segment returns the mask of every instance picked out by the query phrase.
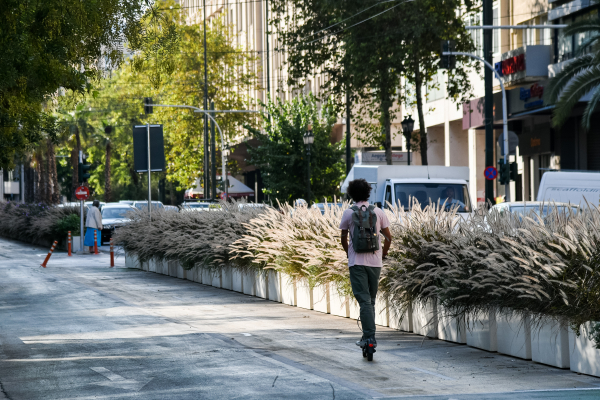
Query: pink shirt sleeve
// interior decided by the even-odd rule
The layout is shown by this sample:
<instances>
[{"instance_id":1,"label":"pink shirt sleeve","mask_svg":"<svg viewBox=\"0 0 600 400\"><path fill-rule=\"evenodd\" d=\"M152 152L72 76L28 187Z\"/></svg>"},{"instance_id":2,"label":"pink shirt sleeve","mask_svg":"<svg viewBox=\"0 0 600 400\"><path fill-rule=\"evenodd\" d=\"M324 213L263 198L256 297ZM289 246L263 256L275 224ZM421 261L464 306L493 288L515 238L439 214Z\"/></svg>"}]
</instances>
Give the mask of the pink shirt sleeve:
<instances>
[{"instance_id":1,"label":"pink shirt sleeve","mask_svg":"<svg viewBox=\"0 0 600 400\"><path fill-rule=\"evenodd\" d=\"M352 210L348 209L343 213L339 228L340 229L344 230L348 230L352 219Z\"/></svg>"}]
</instances>

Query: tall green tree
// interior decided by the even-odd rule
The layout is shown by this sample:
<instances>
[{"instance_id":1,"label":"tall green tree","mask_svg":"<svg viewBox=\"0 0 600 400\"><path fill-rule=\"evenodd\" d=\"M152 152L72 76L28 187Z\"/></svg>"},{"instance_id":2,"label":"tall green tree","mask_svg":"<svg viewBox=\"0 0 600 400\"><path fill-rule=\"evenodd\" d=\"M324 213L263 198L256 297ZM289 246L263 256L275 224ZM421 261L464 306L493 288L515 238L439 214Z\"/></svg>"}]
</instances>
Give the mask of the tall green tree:
<instances>
[{"instance_id":1,"label":"tall green tree","mask_svg":"<svg viewBox=\"0 0 600 400\"><path fill-rule=\"evenodd\" d=\"M344 142L331 143L331 132L336 119L336 108L331 101L326 102L319 111L315 97L310 95L305 97L298 97L289 102L284 102L278 99L274 102L270 100L265 106L267 111L262 115L263 129L255 129L248 127L254 138L258 139L260 145L255 147L249 145L250 163L256 166L260 169L265 187L264 192L272 200L278 200L282 202L290 202L301 197L309 201L321 201L324 197L333 202L333 195L341 195L339 186L343 178L345 165L343 160ZM307 151L302 140L310 124L314 135L314 143L311 147L310 167L311 173L311 199L307 199L306 187L307 177Z\"/></svg>"},{"instance_id":2,"label":"tall green tree","mask_svg":"<svg viewBox=\"0 0 600 400\"><path fill-rule=\"evenodd\" d=\"M573 109L583 96L591 93L591 97L583 113L582 125L585 129L589 129L591 125L591 117L597 108L600 101L600 20L596 18L590 18L573 23L562 32L565 37L576 35L584 39L576 58L567 63L562 70L550 81L548 97L551 103L556 103L552 121L554 127L561 127L571 115Z\"/></svg>"},{"instance_id":3,"label":"tall green tree","mask_svg":"<svg viewBox=\"0 0 600 400\"><path fill-rule=\"evenodd\" d=\"M359 114L357 118L360 139L364 143L383 147L386 152L386 162L391 165L391 125L404 99L404 93L400 91L402 77L406 77L418 84L419 92L437 71L441 39L452 39L458 42L457 51L472 51L473 47L464 27L463 16L474 8L469 1L453 0L383 1L375 3L358 0L347 0L335 2L327 0L272 0L273 16L270 30L277 32L281 42L280 49L289 53L287 64L290 75L290 84L301 86L305 78L316 71L324 71L328 79L325 86L338 102L344 101L346 93L350 92L359 103ZM449 95L454 98L470 90L466 69L458 69L450 75ZM423 114L423 97L420 92L417 97L421 126L425 126ZM424 161L426 165L426 136L423 132Z\"/></svg>"},{"instance_id":4,"label":"tall green tree","mask_svg":"<svg viewBox=\"0 0 600 400\"><path fill-rule=\"evenodd\" d=\"M31 1L5 0L0 4L0 114L0 168L12 168L14 157L29 150L45 137L55 141L62 126L52 114L55 98L64 91L71 91L80 95L92 90L93 86L102 78L108 68L118 67L123 61L123 46L126 41L132 51L138 51L147 59L155 59L157 54L149 52L148 42L153 42L151 36L157 36L148 28L150 21L155 21L161 13L158 7L150 0L102 0L90 1L68 0L35 0ZM166 39L154 45L154 49L164 46L169 52L174 50L166 34ZM161 57L159 63L168 57Z\"/></svg>"}]
</instances>

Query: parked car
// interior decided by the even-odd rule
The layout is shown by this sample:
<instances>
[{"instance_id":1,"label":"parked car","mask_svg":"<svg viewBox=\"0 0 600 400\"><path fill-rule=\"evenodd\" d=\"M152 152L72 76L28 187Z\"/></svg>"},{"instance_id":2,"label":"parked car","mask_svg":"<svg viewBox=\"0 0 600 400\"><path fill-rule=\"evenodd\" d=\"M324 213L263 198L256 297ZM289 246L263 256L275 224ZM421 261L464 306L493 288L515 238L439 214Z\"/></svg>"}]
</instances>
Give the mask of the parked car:
<instances>
[{"instance_id":1,"label":"parked car","mask_svg":"<svg viewBox=\"0 0 600 400\"><path fill-rule=\"evenodd\" d=\"M220 205L218 203L198 202L184 202L181 206L181 210L184 211L212 211L220 209Z\"/></svg>"},{"instance_id":2,"label":"parked car","mask_svg":"<svg viewBox=\"0 0 600 400\"><path fill-rule=\"evenodd\" d=\"M167 211L175 212L179 212L179 208L176 206L169 205L165 205L164 208Z\"/></svg>"},{"instance_id":3,"label":"parked car","mask_svg":"<svg viewBox=\"0 0 600 400\"><path fill-rule=\"evenodd\" d=\"M121 200L117 203L124 204L125 204L133 206L134 202L135 201L129 200Z\"/></svg>"},{"instance_id":4,"label":"parked car","mask_svg":"<svg viewBox=\"0 0 600 400\"><path fill-rule=\"evenodd\" d=\"M135 211L135 208L129 205L116 203L117 204L107 204L101 209L103 227L101 235L101 244L109 243L113 233L114 233L115 229L126 224L130 221L127 215L130 212Z\"/></svg>"},{"instance_id":5,"label":"parked car","mask_svg":"<svg viewBox=\"0 0 600 400\"><path fill-rule=\"evenodd\" d=\"M90 207L93 205L93 201L86 201L84 204L85 206L89 208ZM98 202L100 203L99 208L101 211L103 208L106 204L105 202Z\"/></svg>"},{"instance_id":6,"label":"parked car","mask_svg":"<svg viewBox=\"0 0 600 400\"><path fill-rule=\"evenodd\" d=\"M139 210L147 209L148 205L148 201L134 201L132 205L134 207L138 209ZM156 208L160 209L164 208L164 206L162 202L158 201L152 201L152 209Z\"/></svg>"},{"instance_id":7,"label":"parked car","mask_svg":"<svg viewBox=\"0 0 600 400\"><path fill-rule=\"evenodd\" d=\"M556 208L561 213L567 213L569 210L574 213L578 213L580 210L579 206L567 203L534 201L528 202L518 201L520 202L507 202L494 205L491 210L496 210L501 213L510 212L515 213L521 216L525 216L533 212L544 218Z\"/></svg>"}]
</instances>

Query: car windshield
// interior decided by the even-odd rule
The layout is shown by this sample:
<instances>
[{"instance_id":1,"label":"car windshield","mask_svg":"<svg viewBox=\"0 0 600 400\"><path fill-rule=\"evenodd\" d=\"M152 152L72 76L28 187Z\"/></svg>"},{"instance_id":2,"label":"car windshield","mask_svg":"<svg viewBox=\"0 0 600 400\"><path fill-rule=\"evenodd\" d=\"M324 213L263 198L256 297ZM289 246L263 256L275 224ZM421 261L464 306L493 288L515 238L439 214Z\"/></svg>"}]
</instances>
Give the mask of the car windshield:
<instances>
[{"instance_id":1,"label":"car windshield","mask_svg":"<svg viewBox=\"0 0 600 400\"><path fill-rule=\"evenodd\" d=\"M423 209L428 205L437 204L441 205L444 204L447 209L454 207L458 207L458 212L471 212L471 206L466 184L427 183L396 183L394 187L396 202L406 210L409 210L410 206L409 199L413 199L418 202Z\"/></svg>"},{"instance_id":2,"label":"car windshield","mask_svg":"<svg viewBox=\"0 0 600 400\"><path fill-rule=\"evenodd\" d=\"M137 202L139 203L135 203L135 207L139 209L140 210L148 208L148 206L147 202ZM152 208L163 208L164 206L160 203L152 202Z\"/></svg>"},{"instance_id":3,"label":"car windshield","mask_svg":"<svg viewBox=\"0 0 600 400\"><path fill-rule=\"evenodd\" d=\"M126 218L126 216L127 212L131 211L131 208L126 207L128 208L122 207L124 208L104 208L102 211L102 217L106 219L119 218Z\"/></svg>"},{"instance_id":4,"label":"car windshield","mask_svg":"<svg viewBox=\"0 0 600 400\"><path fill-rule=\"evenodd\" d=\"M186 206L184 207L191 208L209 208L209 204L207 203L188 203L184 205Z\"/></svg>"},{"instance_id":5,"label":"car windshield","mask_svg":"<svg viewBox=\"0 0 600 400\"><path fill-rule=\"evenodd\" d=\"M534 212L539 215L541 210L541 216L546 217L550 213L556 209L560 214L564 214L568 212L569 208L574 215L578 212L578 208L573 206L564 206L544 205L543 207L540 205L528 205L526 206L510 206L510 211L520 215L526 215L532 212Z\"/></svg>"}]
</instances>

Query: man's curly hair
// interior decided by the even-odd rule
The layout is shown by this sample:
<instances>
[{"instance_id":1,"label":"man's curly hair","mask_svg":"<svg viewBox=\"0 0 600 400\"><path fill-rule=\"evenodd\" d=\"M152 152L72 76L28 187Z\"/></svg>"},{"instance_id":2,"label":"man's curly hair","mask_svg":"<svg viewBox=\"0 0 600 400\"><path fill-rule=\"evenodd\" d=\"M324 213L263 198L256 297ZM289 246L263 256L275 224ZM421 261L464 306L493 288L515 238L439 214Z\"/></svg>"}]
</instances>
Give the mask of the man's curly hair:
<instances>
[{"instance_id":1,"label":"man's curly hair","mask_svg":"<svg viewBox=\"0 0 600 400\"><path fill-rule=\"evenodd\" d=\"M356 202L362 201L366 201L369 199L372 188L370 184L366 180L361 178L362 179L356 179L349 182L347 192L350 197Z\"/></svg>"}]
</instances>

